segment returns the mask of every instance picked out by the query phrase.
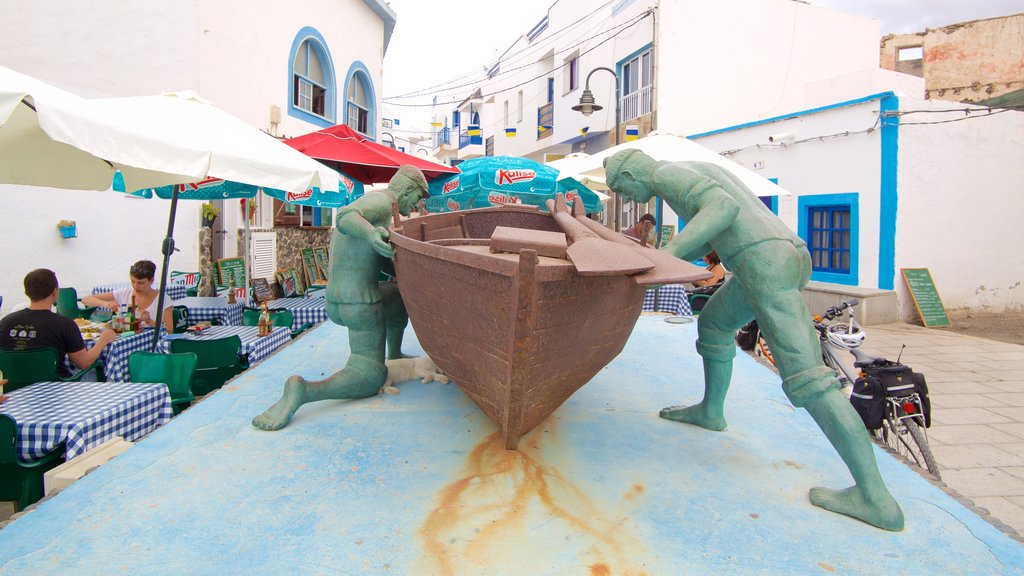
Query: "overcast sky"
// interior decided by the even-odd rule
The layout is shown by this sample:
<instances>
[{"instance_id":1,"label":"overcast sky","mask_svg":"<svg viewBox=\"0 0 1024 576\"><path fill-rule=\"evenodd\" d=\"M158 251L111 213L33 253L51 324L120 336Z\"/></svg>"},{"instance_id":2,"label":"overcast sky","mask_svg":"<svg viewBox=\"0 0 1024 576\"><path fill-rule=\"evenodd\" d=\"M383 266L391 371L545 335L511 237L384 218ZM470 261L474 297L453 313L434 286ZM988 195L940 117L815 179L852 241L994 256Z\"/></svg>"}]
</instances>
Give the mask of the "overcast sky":
<instances>
[{"instance_id":1,"label":"overcast sky","mask_svg":"<svg viewBox=\"0 0 1024 576\"><path fill-rule=\"evenodd\" d=\"M513 0L507 3L490 0L389 0L389 4L399 18L385 58L383 96L390 97L427 88L482 69L495 61L499 55L543 18L555 0ZM882 34L920 31L965 21L1024 12L1024 0L809 0L809 3L879 20ZM404 125L426 129L429 118L429 108L391 107L391 113L405 120ZM427 96L419 103L430 103Z\"/></svg>"}]
</instances>

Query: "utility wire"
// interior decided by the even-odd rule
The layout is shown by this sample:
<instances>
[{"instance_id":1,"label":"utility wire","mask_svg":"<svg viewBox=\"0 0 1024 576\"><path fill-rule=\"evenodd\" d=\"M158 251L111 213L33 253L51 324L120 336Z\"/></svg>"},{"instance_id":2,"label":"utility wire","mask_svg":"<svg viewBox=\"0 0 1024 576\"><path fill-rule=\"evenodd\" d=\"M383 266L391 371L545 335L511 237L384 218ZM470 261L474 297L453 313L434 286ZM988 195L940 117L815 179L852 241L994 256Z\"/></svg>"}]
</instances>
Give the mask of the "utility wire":
<instances>
[{"instance_id":1,"label":"utility wire","mask_svg":"<svg viewBox=\"0 0 1024 576\"><path fill-rule=\"evenodd\" d=\"M518 56L524 55L539 47L551 42L555 39L563 32L570 30L577 24L596 15L617 0L610 0L590 13L554 32L539 43L535 45L531 44L519 51L508 55L508 60L513 60ZM440 88L449 84L460 81L479 73L480 72L474 71L436 85L431 86L403 94L384 98L401 98L410 97L419 93L428 91L435 88ZM489 69L496 65L500 65L505 54L503 54L494 65L487 67Z\"/></svg>"},{"instance_id":2,"label":"utility wire","mask_svg":"<svg viewBox=\"0 0 1024 576\"><path fill-rule=\"evenodd\" d=\"M515 85L504 88L495 92L483 93L479 96L483 98L496 95L528 84L538 79L545 77L566 65L563 63L548 71ZM443 102L439 102L427 104L406 104L394 102L387 102L388 105L402 107L431 107L441 105L448 105L460 103L465 100L465 97ZM605 43L618 37L619 33L605 39L587 50L580 53L580 57L594 50ZM647 11L638 17L620 26L635 25L645 18L650 16L651 12ZM471 83L469 86L476 85Z\"/></svg>"},{"instance_id":3,"label":"utility wire","mask_svg":"<svg viewBox=\"0 0 1024 576\"><path fill-rule=\"evenodd\" d=\"M621 24L606 31L598 33L598 36L615 32L616 34L606 39L607 40L617 36L617 32L626 27L632 25L646 17L649 13L645 13L634 19ZM452 86L436 92L427 92L417 95L417 97L442 94L442 93L458 89L476 86L484 80L479 80L461 85ZM510 68L500 72L489 79L498 76L502 76L533 66L535 62L530 62L521 66ZM594 39L588 37L553 54L554 55L565 53ZM402 106L413 106L415 105L396 103L385 96L384 100L387 104ZM548 72L549 73L565 65L563 64ZM585 54L588 50L579 55Z\"/></svg>"}]
</instances>

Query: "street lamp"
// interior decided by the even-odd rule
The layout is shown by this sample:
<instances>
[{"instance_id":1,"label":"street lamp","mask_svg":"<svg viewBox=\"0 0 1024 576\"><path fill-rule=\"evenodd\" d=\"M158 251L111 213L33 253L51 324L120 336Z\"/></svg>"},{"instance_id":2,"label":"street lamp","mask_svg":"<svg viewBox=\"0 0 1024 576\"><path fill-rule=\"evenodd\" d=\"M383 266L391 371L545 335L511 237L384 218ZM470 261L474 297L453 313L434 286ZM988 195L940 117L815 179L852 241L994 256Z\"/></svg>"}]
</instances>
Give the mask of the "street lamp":
<instances>
[{"instance_id":1,"label":"street lamp","mask_svg":"<svg viewBox=\"0 0 1024 576\"><path fill-rule=\"evenodd\" d=\"M570 109L577 111L588 117L595 112L604 108L596 103L593 94L589 87L590 78L596 71L604 71L612 74L615 80L615 108L614 131L614 145L619 145L619 133L621 114L621 106L619 78L615 71L607 67L597 67L590 71L586 77L584 90L580 98L580 103ZM621 224L622 204L620 195L616 193L614 197L614 204L615 208L613 225L616 232L621 231Z\"/></svg>"},{"instance_id":2,"label":"street lamp","mask_svg":"<svg viewBox=\"0 0 1024 576\"><path fill-rule=\"evenodd\" d=\"M381 133L382 137L385 136L389 136L391 140L389 141L391 142L384 141L383 143L389 146L390 148L395 149L396 147L395 141L395 137L391 134L389 132L383 131Z\"/></svg>"}]
</instances>

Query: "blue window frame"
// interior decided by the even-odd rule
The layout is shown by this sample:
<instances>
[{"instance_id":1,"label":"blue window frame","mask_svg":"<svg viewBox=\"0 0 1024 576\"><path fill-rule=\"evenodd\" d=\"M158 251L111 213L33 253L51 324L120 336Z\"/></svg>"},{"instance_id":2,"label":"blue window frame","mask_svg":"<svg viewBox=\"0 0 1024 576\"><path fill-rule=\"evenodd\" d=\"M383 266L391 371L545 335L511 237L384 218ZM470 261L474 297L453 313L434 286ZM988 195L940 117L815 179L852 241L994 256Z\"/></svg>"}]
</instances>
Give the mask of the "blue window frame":
<instances>
[{"instance_id":1,"label":"blue window frame","mask_svg":"<svg viewBox=\"0 0 1024 576\"><path fill-rule=\"evenodd\" d=\"M321 127L333 126L336 116L336 83L333 63L325 41L318 31L310 27L304 27L296 35L292 43L289 62L289 97L288 114Z\"/></svg>"},{"instance_id":2,"label":"blue window frame","mask_svg":"<svg viewBox=\"0 0 1024 576\"><path fill-rule=\"evenodd\" d=\"M858 285L859 206L857 193L800 196L799 201L799 234L807 243L812 262L812 280L850 285Z\"/></svg>"},{"instance_id":3,"label":"blue window frame","mask_svg":"<svg viewBox=\"0 0 1024 576\"><path fill-rule=\"evenodd\" d=\"M373 139L376 139L376 97L369 70L361 61L354 61L346 74L345 87L345 114L344 123L353 129Z\"/></svg>"}]
</instances>

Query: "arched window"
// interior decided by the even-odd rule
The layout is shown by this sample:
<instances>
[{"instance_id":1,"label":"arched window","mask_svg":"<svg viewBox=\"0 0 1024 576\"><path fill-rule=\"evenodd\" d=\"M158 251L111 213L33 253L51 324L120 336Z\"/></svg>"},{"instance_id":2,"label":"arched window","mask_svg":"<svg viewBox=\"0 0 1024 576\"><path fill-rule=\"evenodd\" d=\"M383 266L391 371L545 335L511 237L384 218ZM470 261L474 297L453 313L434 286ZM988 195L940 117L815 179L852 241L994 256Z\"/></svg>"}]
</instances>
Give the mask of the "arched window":
<instances>
[{"instance_id":1,"label":"arched window","mask_svg":"<svg viewBox=\"0 0 1024 576\"><path fill-rule=\"evenodd\" d=\"M336 114L336 98L335 77L332 60L323 37L313 28L307 27L299 31L293 41L289 66L290 83L289 88L289 115L294 116L323 127L333 125Z\"/></svg>"},{"instance_id":2,"label":"arched window","mask_svg":"<svg viewBox=\"0 0 1024 576\"><path fill-rule=\"evenodd\" d=\"M352 129L373 138L376 125L376 99L375 94L368 70L362 63L357 61L353 63L349 70L346 80L346 108L344 122Z\"/></svg>"}]
</instances>

